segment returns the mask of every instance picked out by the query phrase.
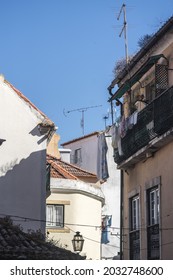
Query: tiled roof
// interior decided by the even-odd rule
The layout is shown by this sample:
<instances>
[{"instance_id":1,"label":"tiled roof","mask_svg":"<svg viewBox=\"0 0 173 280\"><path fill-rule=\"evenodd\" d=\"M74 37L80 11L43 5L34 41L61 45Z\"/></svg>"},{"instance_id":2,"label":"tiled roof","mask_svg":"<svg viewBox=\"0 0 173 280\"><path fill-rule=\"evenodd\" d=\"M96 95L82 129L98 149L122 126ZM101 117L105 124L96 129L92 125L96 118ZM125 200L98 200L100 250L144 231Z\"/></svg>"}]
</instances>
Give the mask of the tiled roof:
<instances>
[{"instance_id":1,"label":"tiled roof","mask_svg":"<svg viewBox=\"0 0 173 280\"><path fill-rule=\"evenodd\" d=\"M21 230L19 226L16 226L12 224L11 220L7 219L2 219L1 217L0 222L0 259L3 260L61 260L80 260L84 258L77 254L71 252L71 251L55 246L53 243L44 241L44 239L38 236L38 234L29 233L25 233Z\"/></svg>"},{"instance_id":2,"label":"tiled roof","mask_svg":"<svg viewBox=\"0 0 173 280\"><path fill-rule=\"evenodd\" d=\"M76 180L82 177L86 177L90 178L97 179L97 178L96 174L91 173L78 167L74 165L63 161L57 158L50 155L47 155L47 161L51 166L51 177L55 178L59 178L72 179Z\"/></svg>"},{"instance_id":3,"label":"tiled roof","mask_svg":"<svg viewBox=\"0 0 173 280\"><path fill-rule=\"evenodd\" d=\"M41 111L26 97L17 89L9 82L6 80L4 80L5 85L6 84L15 91L18 96L22 99L31 107L38 112L45 118L43 124L44 125L49 125L53 127L54 125L54 123Z\"/></svg>"}]
</instances>

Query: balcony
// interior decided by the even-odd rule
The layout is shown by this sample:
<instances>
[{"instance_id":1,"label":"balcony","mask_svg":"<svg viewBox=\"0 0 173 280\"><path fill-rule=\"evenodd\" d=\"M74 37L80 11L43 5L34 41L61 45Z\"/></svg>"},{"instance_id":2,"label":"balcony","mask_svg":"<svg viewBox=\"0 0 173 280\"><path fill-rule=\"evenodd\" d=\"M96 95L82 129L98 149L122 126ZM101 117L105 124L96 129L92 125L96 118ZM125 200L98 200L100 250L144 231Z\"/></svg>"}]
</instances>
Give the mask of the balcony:
<instances>
[{"instance_id":1,"label":"balcony","mask_svg":"<svg viewBox=\"0 0 173 280\"><path fill-rule=\"evenodd\" d=\"M167 142L168 138L172 140L172 133L167 132L171 132L171 128L173 131L173 87L171 87L163 92L163 93L156 98L141 111L138 114L137 118L137 122L132 128L127 130L124 137L121 138L121 143L122 155L120 155L118 149L114 149L114 160L119 166L123 168L132 165L141 160L141 158L152 153L156 151Z\"/></svg>"}]
</instances>

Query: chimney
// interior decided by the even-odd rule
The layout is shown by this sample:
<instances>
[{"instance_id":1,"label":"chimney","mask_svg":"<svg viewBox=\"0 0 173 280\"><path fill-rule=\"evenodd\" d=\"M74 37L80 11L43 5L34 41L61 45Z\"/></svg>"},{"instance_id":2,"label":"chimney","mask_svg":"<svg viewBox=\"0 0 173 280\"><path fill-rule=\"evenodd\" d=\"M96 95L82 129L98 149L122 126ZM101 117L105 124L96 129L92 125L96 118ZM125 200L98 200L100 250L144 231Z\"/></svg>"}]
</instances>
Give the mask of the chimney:
<instances>
[{"instance_id":1,"label":"chimney","mask_svg":"<svg viewBox=\"0 0 173 280\"><path fill-rule=\"evenodd\" d=\"M54 134L51 139L51 140L48 145L47 148L47 153L58 158L59 160L60 158L60 153L58 147L58 143L60 139L60 136L58 134Z\"/></svg>"},{"instance_id":2,"label":"chimney","mask_svg":"<svg viewBox=\"0 0 173 280\"><path fill-rule=\"evenodd\" d=\"M70 163L70 159L71 151L70 149L59 149L60 154L61 156L61 160L65 162Z\"/></svg>"}]
</instances>

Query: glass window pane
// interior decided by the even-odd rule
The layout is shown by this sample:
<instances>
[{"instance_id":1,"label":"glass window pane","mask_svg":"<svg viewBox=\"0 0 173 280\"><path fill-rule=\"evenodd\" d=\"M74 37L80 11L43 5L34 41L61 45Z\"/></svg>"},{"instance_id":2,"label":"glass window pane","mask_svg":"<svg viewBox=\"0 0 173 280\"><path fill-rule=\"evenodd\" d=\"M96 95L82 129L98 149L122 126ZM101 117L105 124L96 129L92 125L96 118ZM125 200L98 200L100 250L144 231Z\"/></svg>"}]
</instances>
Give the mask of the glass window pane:
<instances>
[{"instance_id":1,"label":"glass window pane","mask_svg":"<svg viewBox=\"0 0 173 280\"><path fill-rule=\"evenodd\" d=\"M159 223L159 207L160 209L159 200L159 191L157 187L156 189L152 190L149 191L149 225L153 225Z\"/></svg>"},{"instance_id":2,"label":"glass window pane","mask_svg":"<svg viewBox=\"0 0 173 280\"><path fill-rule=\"evenodd\" d=\"M64 220L63 222L64 214L64 206L62 205L47 205L46 210L46 224L47 226L58 227L63 227L64 225Z\"/></svg>"},{"instance_id":3,"label":"glass window pane","mask_svg":"<svg viewBox=\"0 0 173 280\"><path fill-rule=\"evenodd\" d=\"M136 197L132 199L131 203L132 211L131 210L132 215L131 219L132 223L132 230L135 230L139 228L139 197Z\"/></svg>"}]
</instances>

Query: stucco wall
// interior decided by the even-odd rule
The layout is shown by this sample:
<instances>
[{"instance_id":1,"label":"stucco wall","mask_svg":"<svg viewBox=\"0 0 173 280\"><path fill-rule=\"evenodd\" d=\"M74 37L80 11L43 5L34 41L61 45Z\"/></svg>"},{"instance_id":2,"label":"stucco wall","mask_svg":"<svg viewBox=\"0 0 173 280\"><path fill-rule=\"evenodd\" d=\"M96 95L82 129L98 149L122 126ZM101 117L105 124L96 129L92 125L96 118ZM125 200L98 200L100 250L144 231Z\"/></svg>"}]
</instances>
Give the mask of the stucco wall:
<instances>
[{"instance_id":1,"label":"stucco wall","mask_svg":"<svg viewBox=\"0 0 173 280\"><path fill-rule=\"evenodd\" d=\"M95 135L88 137L79 139L78 141L72 142L68 144L64 145L64 148L71 149L71 153L72 159L74 155L74 151L77 149L81 149L81 163L78 165L82 168L90 172L97 173L97 156L98 142L97 135Z\"/></svg>"},{"instance_id":2,"label":"stucco wall","mask_svg":"<svg viewBox=\"0 0 173 280\"><path fill-rule=\"evenodd\" d=\"M71 240L72 240L74 235L76 231L80 231L85 241L82 253L87 256L87 259L100 259L100 248L101 232L100 228L101 224L101 201L98 200L85 193L80 193L78 189L77 191L73 190L73 192L61 193L59 190L58 193L52 193L47 199L47 203L51 201L56 201L57 204L65 204L65 223L64 230L59 230L48 228L47 229L49 232L49 238L53 238L55 240L59 240L59 244L68 249L73 251L72 244ZM52 191L53 192L57 191L54 188Z\"/></svg>"},{"instance_id":3,"label":"stucco wall","mask_svg":"<svg viewBox=\"0 0 173 280\"><path fill-rule=\"evenodd\" d=\"M129 228L129 206L128 202L130 197L138 193L140 194L140 207L141 226L143 229L141 232L142 241L141 244L141 259L147 259L147 249L146 230L145 230L147 222L146 219L146 190L145 185L152 180L157 177L161 177L160 192L160 216L161 250L161 259L173 259L173 237L172 233L173 223L172 201L173 195L172 196L173 177L172 173L173 159L173 141L155 153L153 157L147 159L135 165L134 169L128 169L127 171L129 175L125 172L125 177L124 202L124 228ZM124 258L128 260L129 250L129 235L128 237L129 231L125 229L124 234L125 234L124 241Z\"/></svg>"},{"instance_id":4,"label":"stucco wall","mask_svg":"<svg viewBox=\"0 0 173 280\"><path fill-rule=\"evenodd\" d=\"M0 147L0 214L9 215L41 220L45 220L45 184L46 140L44 135L40 135L37 125L41 122L41 114L35 110L30 106L26 105L24 101L6 84L2 81L0 81L0 124L1 138L6 140ZM41 228L44 233L44 222L36 221L14 217L15 223L20 223L24 230L31 229L39 229Z\"/></svg>"}]
</instances>

